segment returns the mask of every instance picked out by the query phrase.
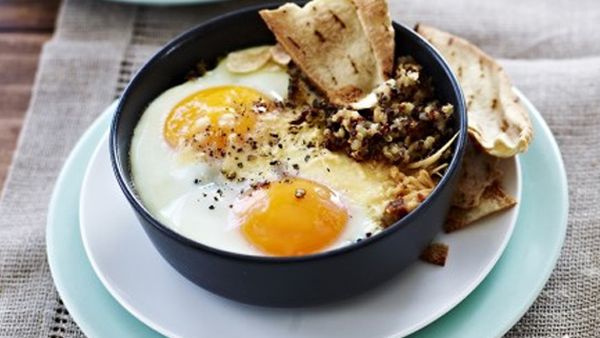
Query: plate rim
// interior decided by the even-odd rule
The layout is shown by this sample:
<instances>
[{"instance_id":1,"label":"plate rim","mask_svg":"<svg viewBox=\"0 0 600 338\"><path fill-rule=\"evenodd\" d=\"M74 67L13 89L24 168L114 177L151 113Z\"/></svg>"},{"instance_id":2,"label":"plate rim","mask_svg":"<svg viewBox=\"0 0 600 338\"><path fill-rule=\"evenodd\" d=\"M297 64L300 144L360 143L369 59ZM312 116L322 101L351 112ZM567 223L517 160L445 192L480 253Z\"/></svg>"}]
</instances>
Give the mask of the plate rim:
<instances>
[{"instance_id":1,"label":"plate rim","mask_svg":"<svg viewBox=\"0 0 600 338\"><path fill-rule=\"evenodd\" d=\"M68 310L67 303L70 303L69 297L62 296L70 293L64 288L65 283L61 282L62 276L59 272L58 262L50 258L56 256L55 242L51 238L52 233L49 229L52 220L56 218L61 191L60 187L67 185L68 177L68 170L64 170L73 165L79 154L85 146L88 140L93 136L91 131L97 129L104 119L105 120L104 116L106 112L116 108L116 102L114 102L107 108L106 108L100 116L96 118L79 139L67 157L55 182L49 203L45 236L46 244L46 252L48 260L49 268L52 277L57 291ZM69 311L74 321L80 326L82 330L88 331L86 321L78 319L80 317L77 311L73 312ZM92 157L92 153L87 158L87 163Z\"/></svg>"},{"instance_id":2,"label":"plate rim","mask_svg":"<svg viewBox=\"0 0 600 338\"><path fill-rule=\"evenodd\" d=\"M53 226L57 207L62 197L59 193L61 186L67 184L67 170L83 147L91 148L95 145L85 145L94 136L98 141L102 135L94 135L94 131L103 122L107 123L109 119L108 113L113 103L86 131L69 156L62 169L53 191L49 209L46 235L48 259L52 276L65 305L69 310L74 319L86 333L91 333L93 325L84 321L76 309L76 300L68 298L69 292L65 292L68 288L57 268L58 263L55 251L53 247L58 243L52 243L51 234L57 226ZM499 337L510 329L524 314L535 300L546 283L552 272L560 255L566 232L569 207L567 178L561 154L555 139L548 126L539 112L524 95L517 90L524 100L529 109L538 115L541 128L548 134L551 147L557 157L561 181L559 183L561 190L561 206L562 217L557 223L560 233L556 245L552 248L552 258L545 260L550 263L545 265L544 270L536 280L538 281L534 288L529 288L529 299L523 303L519 311L510 316L512 320L507 321L503 327L497 327ZM82 259L87 260L87 256Z\"/></svg>"},{"instance_id":3,"label":"plate rim","mask_svg":"<svg viewBox=\"0 0 600 338\"><path fill-rule=\"evenodd\" d=\"M109 299L104 299L113 307L108 310L117 311L121 310L119 323L114 323L110 326L98 326L86 319L91 314L95 316L96 312L92 309L90 310L87 302L77 302L73 293L82 292L73 285L71 276L65 275L64 269L61 265L59 257L69 259L76 259L68 255L60 256L59 246L65 242L57 242L53 239L57 234L59 228L60 202L72 193L74 201L79 204L80 184L76 188L70 187L69 176L78 166L82 166L80 183L83 181L83 172L92 156L91 152L85 153L85 149L93 146L94 137L98 141L101 136L100 129L103 123L108 130L110 113L116 109L116 101L114 101L100 114L84 132L67 157L55 182L50 199L45 230L46 254L50 272L55 287L64 305L67 309L73 320L84 333L91 337L105 336L108 330L112 333L126 333L132 337L163 337L143 324L139 326L139 321L123 309L116 302L105 289L96 289L94 295L97 300L106 297L100 293L104 290ZM81 250L84 258L77 263L83 263L83 268L89 268L92 275L87 278L100 284L90 266L84 266L88 262L81 242ZM81 237L78 234L79 228L78 224L74 226L77 240ZM82 156L86 163L77 163L76 160ZM87 289L90 285L86 284L81 286ZM76 219L78 222L78 215L73 215ZM75 270L76 273L81 273L81 270ZM77 290L69 289L68 285ZM131 330L136 330L134 334Z\"/></svg>"},{"instance_id":4,"label":"plate rim","mask_svg":"<svg viewBox=\"0 0 600 338\"><path fill-rule=\"evenodd\" d=\"M560 195L562 200L560 204L564 206L562 217L559 222L563 228L556 246L553 251L553 255L550 259L551 264L547 264L543 272L543 277L539 279L539 283L530 291L530 298L526 301L526 306L522 307L513 321L507 322L499 336L505 335L526 313L533 304L547 283L552 273L555 269L563 248L568 226L568 217L570 208L568 184L568 179L564 162L560 148L550 128L541 114L533 104L524 94L519 88L513 86L513 90L517 93L518 97L522 98L528 111L536 113L540 118L540 126L546 134L550 135L550 145L554 153L559 159L558 163L561 181L560 184L564 193Z\"/></svg>"},{"instance_id":5,"label":"plate rim","mask_svg":"<svg viewBox=\"0 0 600 338\"><path fill-rule=\"evenodd\" d=\"M91 265L95 275L100 281L102 285L115 300L122 307L134 317L139 320L141 324L146 326L160 334L169 337L181 337L168 328L157 325L149 318L121 297L120 293L115 291L115 286L107 280L105 274L99 273L100 269L96 261L92 258L88 242L85 240L87 231L85 227L81 226L82 222L82 210L81 195L87 186L86 182L92 168L91 164L108 141L110 131L107 128L101 135L98 141L93 147L90 158L85 168L81 184L77 210L78 216L79 239L82 243L86 259Z\"/></svg>"}]
</instances>

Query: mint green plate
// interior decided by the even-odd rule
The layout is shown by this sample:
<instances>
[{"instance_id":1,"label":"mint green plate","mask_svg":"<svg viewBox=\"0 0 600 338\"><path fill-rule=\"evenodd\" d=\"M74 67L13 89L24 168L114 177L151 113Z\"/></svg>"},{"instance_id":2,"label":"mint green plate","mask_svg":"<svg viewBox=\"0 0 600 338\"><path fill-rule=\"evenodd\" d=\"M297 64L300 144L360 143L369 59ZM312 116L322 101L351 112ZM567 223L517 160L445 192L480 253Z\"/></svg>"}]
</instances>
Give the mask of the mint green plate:
<instances>
[{"instance_id":1,"label":"mint green plate","mask_svg":"<svg viewBox=\"0 0 600 338\"><path fill-rule=\"evenodd\" d=\"M490 274L465 300L441 318L413 335L415 337L453 337L462 338L499 337L513 326L534 301L549 277L559 255L567 226L568 198L566 175L558 147L549 129L536 109L521 95L530 112L534 126L535 138L527 153L520 156L523 178L521 207L515 230L505 252ZM80 189L84 173L91 156L102 136L106 132L115 105L113 104L99 118L84 135L67 160L57 181L50 204L46 234L48 261L58 291L70 313L86 335L93 337L160 337L159 333L154 332L131 315L112 298L94 273L82 246L78 220L78 208ZM536 212L535 206L543 206L544 213Z\"/></svg>"}]
</instances>

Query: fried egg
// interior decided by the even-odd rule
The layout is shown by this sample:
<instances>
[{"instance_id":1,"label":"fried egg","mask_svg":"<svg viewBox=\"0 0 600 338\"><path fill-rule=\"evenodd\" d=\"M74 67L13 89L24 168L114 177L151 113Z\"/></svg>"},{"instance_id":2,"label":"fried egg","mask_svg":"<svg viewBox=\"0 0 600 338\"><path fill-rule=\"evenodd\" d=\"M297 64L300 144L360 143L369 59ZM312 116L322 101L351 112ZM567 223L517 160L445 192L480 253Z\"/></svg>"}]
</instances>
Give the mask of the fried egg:
<instances>
[{"instance_id":1,"label":"fried egg","mask_svg":"<svg viewBox=\"0 0 600 338\"><path fill-rule=\"evenodd\" d=\"M343 154L333 153L322 146L323 135L321 130L293 124L295 116L280 103L286 98L289 78L285 68L271 64L251 72L233 73L226 67L227 59L223 59L216 68L199 77L165 91L147 107L134 131L130 155L132 175L135 188L145 208L162 223L190 239L221 250L251 255L294 256L316 253L343 246L362 238L379 227L379 218L387 202L391 199L394 184L385 165L367 162L359 163Z\"/></svg>"}]
</instances>

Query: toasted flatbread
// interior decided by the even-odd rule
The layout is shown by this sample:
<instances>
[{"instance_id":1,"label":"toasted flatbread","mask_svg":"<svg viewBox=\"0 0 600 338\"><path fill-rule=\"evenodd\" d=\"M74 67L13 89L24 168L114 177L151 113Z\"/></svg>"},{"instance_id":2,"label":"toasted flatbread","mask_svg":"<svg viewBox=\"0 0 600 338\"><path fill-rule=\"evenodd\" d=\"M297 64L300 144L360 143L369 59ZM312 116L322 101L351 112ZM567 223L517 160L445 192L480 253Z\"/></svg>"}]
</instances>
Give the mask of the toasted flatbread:
<instances>
[{"instance_id":1,"label":"toasted flatbread","mask_svg":"<svg viewBox=\"0 0 600 338\"><path fill-rule=\"evenodd\" d=\"M355 6L351 0L313 0L302 8L290 2L274 10L263 10L259 13L282 47L290 56L294 62L327 97L333 103L344 105L357 101L386 79L370 43L369 35L363 27ZM365 23L375 21L371 15L366 14L362 16ZM374 35L376 30L368 30Z\"/></svg>"},{"instance_id":2,"label":"toasted flatbread","mask_svg":"<svg viewBox=\"0 0 600 338\"><path fill-rule=\"evenodd\" d=\"M386 80L393 75L395 42L394 37L395 33L391 23L391 18L386 0L352 0L357 9L357 13L362 26L366 34L376 58L379 66L379 71L383 73Z\"/></svg>"},{"instance_id":3,"label":"toasted flatbread","mask_svg":"<svg viewBox=\"0 0 600 338\"><path fill-rule=\"evenodd\" d=\"M466 40L435 28L419 24L416 28L417 32L433 44L446 59L457 76L463 90L467 105L469 134L477 141L484 151L491 155L504 158L513 156L526 150L533 137L533 129L526 109L512 88L511 82L502 68L494 59Z\"/></svg>"},{"instance_id":4,"label":"toasted flatbread","mask_svg":"<svg viewBox=\"0 0 600 338\"><path fill-rule=\"evenodd\" d=\"M482 195L487 188L502 177L502 173L497 167L499 162L498 158L486 154L480 151L469 142L466 148L455 192L452 199L452 205L459 208L468 209L478 206Z\"/></svg>"},{"instance_id":5,"label":"toasted flatbread","mask_svg":"<svg viewBox=\"0 0 600 338\"><path fill-rule=\"evenodd\" d=\"M421 254L419 258L424 261L433 264L440 266L445 266L446 261L448 256L449 248L447 244L435 242L429 245Z\"/></svg>"},{"instance_id":6,"label":"toasted flatbread","mask_svg":"<svg viewBox=\"0 0 600 338\"><path fill-rule=\"evenodd\" d=\"M462 229L476 221L494 213L504 210L516 205L517 201L505 192L503 190L497 182L487 188L481 196L480 202L477 206L470 209L463 209L455 207L451 208L447 216L444 228L445 232L451 232Z\"/></svg>"}]
</instances>

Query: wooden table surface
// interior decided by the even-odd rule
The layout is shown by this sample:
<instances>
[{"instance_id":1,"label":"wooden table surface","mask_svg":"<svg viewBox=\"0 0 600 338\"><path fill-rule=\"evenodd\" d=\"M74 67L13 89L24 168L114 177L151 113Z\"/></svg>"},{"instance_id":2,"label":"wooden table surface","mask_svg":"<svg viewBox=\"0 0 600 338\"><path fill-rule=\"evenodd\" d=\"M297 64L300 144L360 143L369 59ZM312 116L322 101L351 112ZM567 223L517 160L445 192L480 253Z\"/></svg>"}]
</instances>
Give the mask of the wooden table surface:
<instances>
[{"instance_id":1,"label":"wooden table surface","mask_svg":"<svg viewBox=\"0 0 600 338\"><path fill-rule=\"evenodd\" d=\"M50 38L53 32L60 0L0 0L0 191L4 183L11 161L26 110L28 106L42 45Z\"/></svg>"}]
</instances>

